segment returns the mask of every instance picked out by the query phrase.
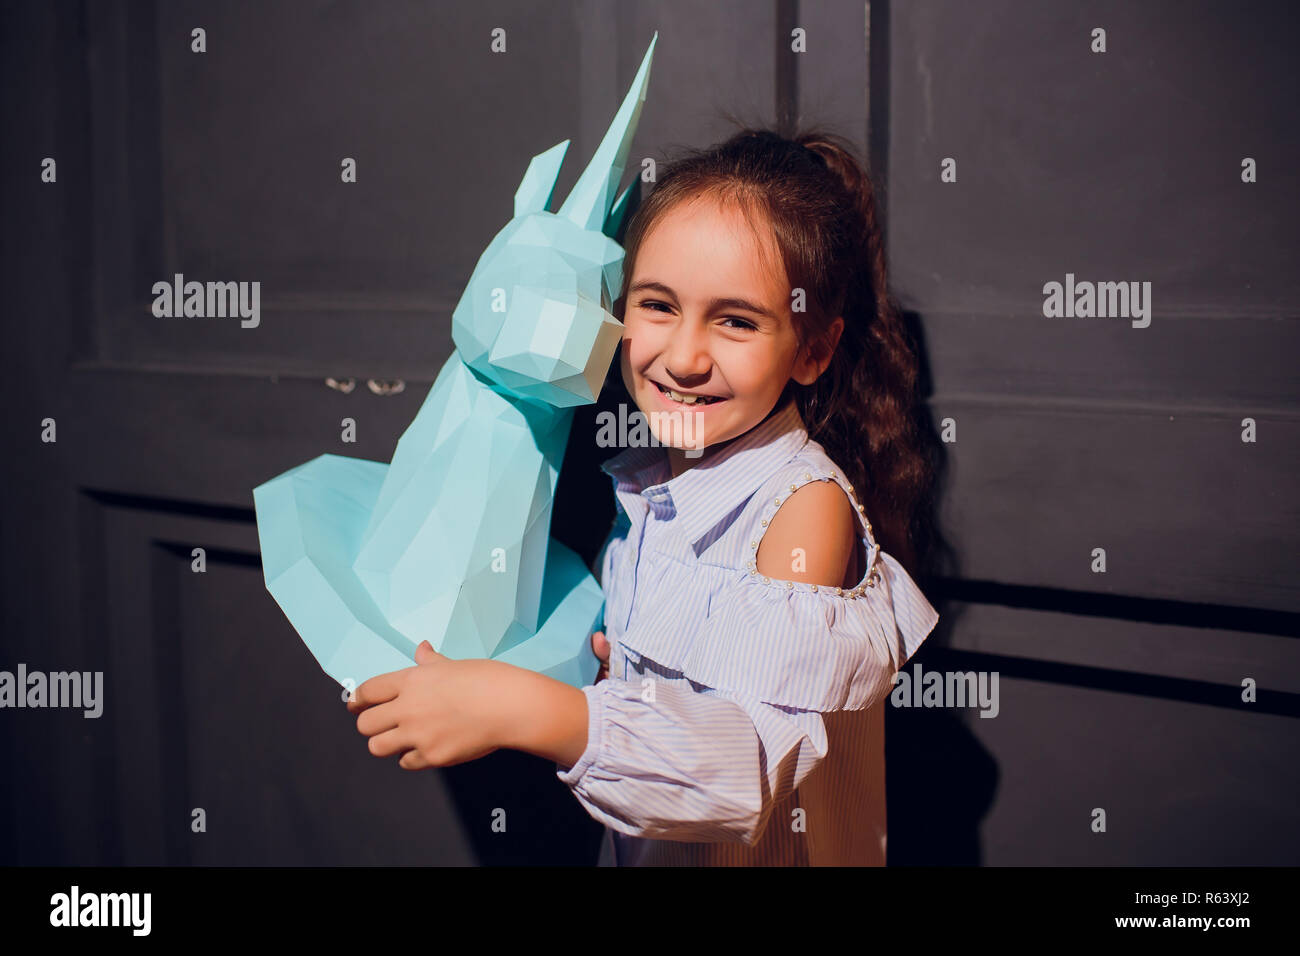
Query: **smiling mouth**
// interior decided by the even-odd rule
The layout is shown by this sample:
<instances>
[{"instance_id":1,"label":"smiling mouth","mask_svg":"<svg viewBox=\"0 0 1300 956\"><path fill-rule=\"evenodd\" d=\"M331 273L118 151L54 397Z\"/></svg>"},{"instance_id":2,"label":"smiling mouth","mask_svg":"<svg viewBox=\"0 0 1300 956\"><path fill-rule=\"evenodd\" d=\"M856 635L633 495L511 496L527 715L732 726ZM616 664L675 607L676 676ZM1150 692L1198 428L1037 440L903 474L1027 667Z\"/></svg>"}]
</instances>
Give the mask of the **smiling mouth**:
<instances>
[{"instance_id":1,"label":"smiling mouth","mask_svg":"<svg viewBox=\"0 0 1300 956\"><path fill-rule=\"evenodd\" d=\"M718 403L726 400L720 397L712 396L692 395L688 393L678 392L663 385L653 380L649 381L663 394L671 400L679 404L688 405L709 405Z\"/></svg>"}]
</instances>

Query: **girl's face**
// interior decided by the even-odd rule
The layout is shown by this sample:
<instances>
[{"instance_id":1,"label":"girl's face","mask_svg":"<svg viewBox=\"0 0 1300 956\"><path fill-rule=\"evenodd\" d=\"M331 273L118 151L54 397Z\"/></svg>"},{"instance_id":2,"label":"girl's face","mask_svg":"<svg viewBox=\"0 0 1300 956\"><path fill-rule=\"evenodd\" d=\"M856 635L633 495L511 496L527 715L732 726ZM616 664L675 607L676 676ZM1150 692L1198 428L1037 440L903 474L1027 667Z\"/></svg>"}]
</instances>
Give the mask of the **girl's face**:
<instances>
[{"instance_id":1,"label":"girl's face","mask_svg":"<svg viewBox=\"0 0 1300 956\"><path fill-rule=\"evenodd\" d=\"M682 202L665 214L642 240L628 287L620 363L624 384L668 453L674 476L699 461L699 450L740 436L764 420L791 379L810 385L825 368L844 323L835 318L830 347L818 360L800 353L791 315L791 290L773 240L763 250L741 211L701 196L694 202ZM686 405L665 394L664 389L715 399L708 405ZM684 452L694 448L694 459Z\"/></svg>"}]
</instances>

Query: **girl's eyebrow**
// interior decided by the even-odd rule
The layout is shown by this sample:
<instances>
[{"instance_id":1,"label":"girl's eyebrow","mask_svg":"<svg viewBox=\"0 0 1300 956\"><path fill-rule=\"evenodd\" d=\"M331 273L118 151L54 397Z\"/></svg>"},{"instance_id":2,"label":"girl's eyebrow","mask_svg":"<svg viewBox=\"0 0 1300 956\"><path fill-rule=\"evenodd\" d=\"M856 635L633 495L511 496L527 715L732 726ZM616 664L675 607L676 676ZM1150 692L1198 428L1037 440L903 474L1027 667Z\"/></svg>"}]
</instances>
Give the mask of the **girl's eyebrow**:
<instances>
[{"instance_id":1,"label":"girl's eyebrow","mask_svg":"<svg viewBox=\"0 0 1300 956\"><path fill-rule=\"evenodd\" d=\"M711 300L708 304L709 311L715 311L731 309L738 309L755 313L763 316L773 321L779 321L779 317L766 308L739 297L724 297ZM659 292L676 302L676 294L669 286L656 280L646 279L634 283L629 289L629 295L642 290L650 290Z\"/></svg>"}]
</instances>

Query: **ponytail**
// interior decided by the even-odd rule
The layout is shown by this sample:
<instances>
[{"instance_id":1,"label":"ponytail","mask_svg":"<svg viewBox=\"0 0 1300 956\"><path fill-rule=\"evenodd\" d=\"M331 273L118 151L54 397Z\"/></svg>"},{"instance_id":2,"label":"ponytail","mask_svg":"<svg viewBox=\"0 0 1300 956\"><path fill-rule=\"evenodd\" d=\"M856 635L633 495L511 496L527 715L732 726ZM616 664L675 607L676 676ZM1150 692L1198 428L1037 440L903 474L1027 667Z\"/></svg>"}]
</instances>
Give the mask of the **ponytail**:
<instances>
[{"instance_id":1,"label":"ponytail","mask_svg":"<svg viewBox=\"0 0 1300 956\"><path fill-rule=\"evenodd\" d=\"M851 200L851 266L857 266L848 280L844 311L858 313L857 329L865 334L851 336L843 353L850 389L862 402L842 428L833 427L826 413L809 435L823 444L832 457L840 461L882 530L877 536L884 547L912 573L917 574L918 554L913 531L920 491L928 482L931 470L919 447L916 417L918 361L898 307L889 289L884 240L873 183L845 140L824 130L800 134L795 141L818 157ZM844 408L833 402L822 402L844 422ZM865 455L853 433L857 423L866 439Z\"/></svg>"}]
</instances>

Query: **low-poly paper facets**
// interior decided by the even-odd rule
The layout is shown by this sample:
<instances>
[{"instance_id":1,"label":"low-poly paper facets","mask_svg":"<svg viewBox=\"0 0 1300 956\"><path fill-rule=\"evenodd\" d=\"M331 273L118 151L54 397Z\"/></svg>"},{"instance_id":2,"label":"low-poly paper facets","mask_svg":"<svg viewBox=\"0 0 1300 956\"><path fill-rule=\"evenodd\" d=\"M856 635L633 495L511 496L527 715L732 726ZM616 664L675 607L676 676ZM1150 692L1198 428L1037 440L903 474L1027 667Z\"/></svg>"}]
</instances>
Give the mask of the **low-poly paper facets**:
<instances>
[{"instance_id":1,"label":"low-poly paper facets","mask_svg":"<svg viewBox=\"0 0 1300 956\"><path fill-rule=\"evenodd\" d=\"M485 249L453 314L454 352L440 371L422 407L397 444L391 464L324 454L253 489L266 586L327 674L344 684L413 665L415 648L423 639L451 658L492 658L534 670L579 687L594 680L597 664L588 639L603 619L603 592L578 555L549 536L553 498L575 406L595 402L620 338L622 326L608 311L621 286L623 250L613 238L623 227L636 181L615 200L645 95L657 33L622 104L590 163L557 213L547 211L568 140L533 158L515 195L514 216Z\"/></svg>"}]
</instances>

